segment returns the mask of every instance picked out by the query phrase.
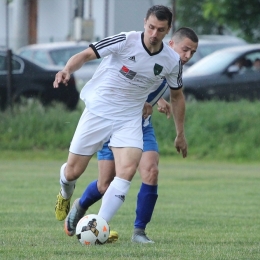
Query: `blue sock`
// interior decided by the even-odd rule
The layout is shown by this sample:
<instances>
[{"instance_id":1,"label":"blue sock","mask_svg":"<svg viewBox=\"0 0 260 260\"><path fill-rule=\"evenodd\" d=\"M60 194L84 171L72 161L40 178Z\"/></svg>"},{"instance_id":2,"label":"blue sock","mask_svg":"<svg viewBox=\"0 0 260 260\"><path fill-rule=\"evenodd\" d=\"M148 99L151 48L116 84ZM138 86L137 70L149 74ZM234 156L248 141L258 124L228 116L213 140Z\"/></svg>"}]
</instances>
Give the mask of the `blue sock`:
<instances>
[{"instance_id":1,"label":"blue sock","mask_svg":"<svg viewBox=\"0 0 260 260\"><path fill-rule=\"evenodd\" d=\"M142 183L137 198L136 217L134 225L135 228L138 228L145 229L147 224L150 222L156 202L158 196L157 192L158 186L156 185L149 185Z\"/></svg>"},{"instance_id":2,"label":"blue sock","mask_svg":"<svg viewBox=\"0 0 260 260\"><path fill-rule=\"evenodd\" d=\"M79 203L82 208L87 210L89 207L102 198L103 194L100 193L97 188L97 180L96 180L92 182L86 187L86 188L79 201Z\"/></svg>"}]
</instances>

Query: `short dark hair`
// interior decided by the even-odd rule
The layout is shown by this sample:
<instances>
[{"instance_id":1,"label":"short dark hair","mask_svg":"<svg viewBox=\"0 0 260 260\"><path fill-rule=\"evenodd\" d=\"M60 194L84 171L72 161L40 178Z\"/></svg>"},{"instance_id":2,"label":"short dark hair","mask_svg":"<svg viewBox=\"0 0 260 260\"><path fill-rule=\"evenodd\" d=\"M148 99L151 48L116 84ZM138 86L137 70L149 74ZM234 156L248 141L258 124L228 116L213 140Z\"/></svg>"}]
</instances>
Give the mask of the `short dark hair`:
<instances>
[{"instance_id":1,"label":"short dark hair","mask_svg":"<svg viewBox=\"0 0 260 260\"><path fill-rule=\"evenodd\" d=\"M198 37L194 30L188 27L182 27L180 28L173 33L172 39L175 41L182 40L184 38L188 38L192 41L196 43L198 43Z\"/></svg>"},{"instance_id":2,"label":"short dark hair","mask_svg":"<svg viewBox=\"0 0 260 260\"><path fill-rule=\"evenodd\" d=\"M155 5L148 9L146 16L146 20L148 20L148 19L151 15L155 15L158 20L162 21L167 20L168 22L168 26L171 27L172 23L172 19L173 15L171 9L165 6L161 5Z\"/></svg>"}]
</instances>

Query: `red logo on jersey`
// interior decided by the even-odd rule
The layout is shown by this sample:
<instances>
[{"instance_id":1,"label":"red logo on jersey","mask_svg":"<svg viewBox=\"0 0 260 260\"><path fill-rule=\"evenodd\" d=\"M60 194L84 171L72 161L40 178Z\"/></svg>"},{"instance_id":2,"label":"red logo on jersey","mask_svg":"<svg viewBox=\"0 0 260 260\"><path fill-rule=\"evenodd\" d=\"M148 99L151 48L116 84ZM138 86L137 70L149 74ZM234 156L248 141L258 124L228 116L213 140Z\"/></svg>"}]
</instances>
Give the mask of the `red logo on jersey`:
<instances>
[{"instance_id":1,"label":"red logo on jersey","mask_svg":"<svg viewBox=\"0 0 260 260\"><path fill-rule=\"evenodd\" d=\"M126 73L130 71L129 70L126 66L124 66L120 69Z\"/></svg>"},{"instance_id":2,"label":"red logo on jersey","mask_svg":"<svg viewBox=\"0 0 260 260\"><path fill-rule=\"evenodd\" d=\"M129 69L125 66L124 66L120 69L120 73L122 74L129 79L133 79L137 73Z\"/></svg>"}]
</instances>

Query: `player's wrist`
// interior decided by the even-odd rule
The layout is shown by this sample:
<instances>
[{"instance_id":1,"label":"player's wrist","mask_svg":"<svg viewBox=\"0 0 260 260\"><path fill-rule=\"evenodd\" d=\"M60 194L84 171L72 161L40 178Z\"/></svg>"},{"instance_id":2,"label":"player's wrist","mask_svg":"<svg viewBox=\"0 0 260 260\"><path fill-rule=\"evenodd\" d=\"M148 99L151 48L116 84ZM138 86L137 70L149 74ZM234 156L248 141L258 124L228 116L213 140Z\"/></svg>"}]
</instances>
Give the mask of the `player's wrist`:
<instances>
[{"instance_id":1,"label":"player's wrist","mask_svg":"<svg viewBox=\"0 0 260 260\"><path fill-rule=\"evenodd\" d=\"M177 132L177 137L180 138L185 138L185 136L184 129L183 131Z\"/></svg>"}]
</instances>

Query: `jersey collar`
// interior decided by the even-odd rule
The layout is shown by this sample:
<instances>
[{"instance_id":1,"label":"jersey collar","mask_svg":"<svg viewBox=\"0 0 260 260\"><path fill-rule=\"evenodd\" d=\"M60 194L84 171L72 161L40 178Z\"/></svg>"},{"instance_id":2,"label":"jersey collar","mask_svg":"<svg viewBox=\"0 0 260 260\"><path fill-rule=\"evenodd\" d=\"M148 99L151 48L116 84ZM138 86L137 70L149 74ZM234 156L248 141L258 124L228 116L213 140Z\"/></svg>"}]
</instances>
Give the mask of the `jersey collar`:
<instances>
[{"instance_id":1,"label":"jersey collar","mask_svg":"<svg viewBox=\"0 0 260 260\"><path fill-rule=\"evenodd\" d=\"M157 52L153 53L150 52L147 48L144 42L144 32L142 32L141 37L142 44L147 53L151 56L156 55L162 51L163 50L163 46L164 44L162 41L161 47Z\"/></svg>"}]
</instances>

